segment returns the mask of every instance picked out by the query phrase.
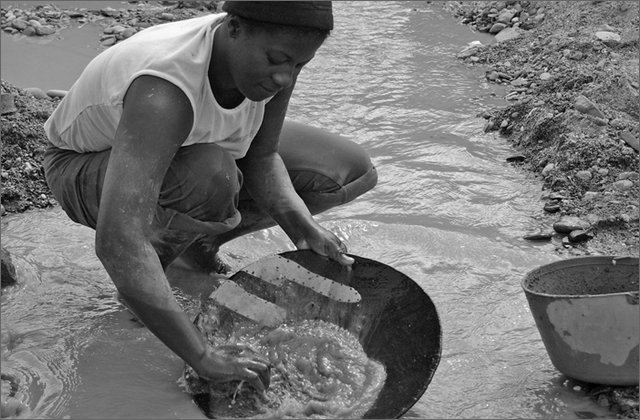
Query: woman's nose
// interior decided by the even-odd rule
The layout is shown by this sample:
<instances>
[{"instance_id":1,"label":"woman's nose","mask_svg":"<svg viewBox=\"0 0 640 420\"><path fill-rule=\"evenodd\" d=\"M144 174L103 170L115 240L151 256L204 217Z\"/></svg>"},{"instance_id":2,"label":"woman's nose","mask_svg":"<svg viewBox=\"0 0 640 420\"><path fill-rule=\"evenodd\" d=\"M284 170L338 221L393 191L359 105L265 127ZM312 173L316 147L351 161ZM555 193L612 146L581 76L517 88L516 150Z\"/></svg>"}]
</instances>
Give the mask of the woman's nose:
<instances>
[{"instance_id":1,"label":"woman's nose","mask_svg":"<svg viewBox=\"0 0 640 420\"><path fill-rule=\"evenodd\" d=\"M280 72L273 73L272 78L273 82L279 86L281 88L286 88L290 86L291 86L293 79L292 74L291 72L283 71L278 71Z\"/></svg>"}]
</instances>

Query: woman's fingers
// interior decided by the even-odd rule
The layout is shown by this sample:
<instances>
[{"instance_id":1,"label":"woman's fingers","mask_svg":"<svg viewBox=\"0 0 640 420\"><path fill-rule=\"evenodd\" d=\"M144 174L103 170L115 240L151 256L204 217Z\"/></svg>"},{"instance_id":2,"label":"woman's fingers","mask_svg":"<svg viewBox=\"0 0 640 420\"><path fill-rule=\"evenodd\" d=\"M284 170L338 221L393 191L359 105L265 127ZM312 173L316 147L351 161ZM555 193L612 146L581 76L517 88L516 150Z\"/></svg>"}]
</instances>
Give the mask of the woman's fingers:
<instances>
[{"instance_id":1,"label":"woman's fingers","mask_svg":"<svg viewBox=\"0 0 640 420\"><path fill-rule=\"evenodd\" d=\"M267 389L270 384L270 365L266 363L254 361L250 361L247 366L247 370L259 380L263 387L263 389Z\"/></svg>"}]
</instances>

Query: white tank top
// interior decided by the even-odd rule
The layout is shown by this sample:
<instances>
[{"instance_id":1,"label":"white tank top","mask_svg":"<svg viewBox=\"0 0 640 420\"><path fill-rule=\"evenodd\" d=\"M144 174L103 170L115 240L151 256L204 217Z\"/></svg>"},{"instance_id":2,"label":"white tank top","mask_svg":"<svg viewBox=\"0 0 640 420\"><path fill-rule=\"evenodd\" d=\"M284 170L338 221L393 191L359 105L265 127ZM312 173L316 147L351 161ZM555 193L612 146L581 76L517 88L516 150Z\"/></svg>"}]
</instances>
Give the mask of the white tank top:
<instances>
[{"instance_id":1,"label":"white tank top","mask_svg":"<svg viewBox=\"0 0 640 420\"><path fill-rule=\"evenodd\" d=\"M142 75L151 75L165 79L180 88L188 98L193 109L194 119L193 126L183 146L199 143L215 143L231 153L235 159L243 158L263 120L265 105L269 99L256 103L247 98L234 109L225 109L218 104L213 95L209 81L208 72L215 32L226 14L222 13L158 25L145 29L101 53L90 62L44 125L47 136L55 146L80 152L95 152L111 148L122 113L124 96L133 80Z\"/></svg>"}]
</instances>

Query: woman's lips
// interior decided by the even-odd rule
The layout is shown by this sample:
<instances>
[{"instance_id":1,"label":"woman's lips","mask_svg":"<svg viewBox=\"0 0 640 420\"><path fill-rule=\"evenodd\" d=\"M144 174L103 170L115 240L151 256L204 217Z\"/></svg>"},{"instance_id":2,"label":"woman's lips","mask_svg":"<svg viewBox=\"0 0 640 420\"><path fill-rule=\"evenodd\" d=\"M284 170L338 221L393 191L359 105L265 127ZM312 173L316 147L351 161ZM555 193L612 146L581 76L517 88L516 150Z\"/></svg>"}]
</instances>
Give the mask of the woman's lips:
<instances>
[{"instance_id":1,"label":"woman's lips","mask_svg":"<svg viewBox=\"0 0 640 420\"><path fill-rule=\"evenodd\" d=\"M273 95L277 93L279 89L277 88L271 88L266 86L262 84L260 84L260 87L264 90L271 95Z\"/></svg>"}]
</instances>

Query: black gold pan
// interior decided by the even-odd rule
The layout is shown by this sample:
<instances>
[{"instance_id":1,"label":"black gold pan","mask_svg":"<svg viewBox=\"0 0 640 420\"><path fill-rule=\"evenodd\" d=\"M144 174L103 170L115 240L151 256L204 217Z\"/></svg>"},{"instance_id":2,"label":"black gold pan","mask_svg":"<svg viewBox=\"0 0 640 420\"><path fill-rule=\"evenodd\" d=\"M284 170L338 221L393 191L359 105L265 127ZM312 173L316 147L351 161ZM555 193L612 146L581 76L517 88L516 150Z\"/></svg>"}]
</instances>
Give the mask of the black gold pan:
<instances>
[{"instance_id":1,"label":"black gold pan","mask_svg":"<svg viewBox=\"0 0 640 420\"><path fill-rule=\"evenodd\" d=\"M416 282L402 273L380 262L353 255L355 263L348 269L329 259L310 251L292 251L263 258L237 272L227 280L223 280L210 297L228 309L268 327L274 327L286 320L318 319L339 325L356 335L368 357L381 362L386 370L386 381L375 402L363 417L368 418L399 418L417 402L426 390L435 372L441 358L441 328L436 308L429 297ZM195 399L205 413L209 412L206 399Z\"/></svg>"}]
</instances>

